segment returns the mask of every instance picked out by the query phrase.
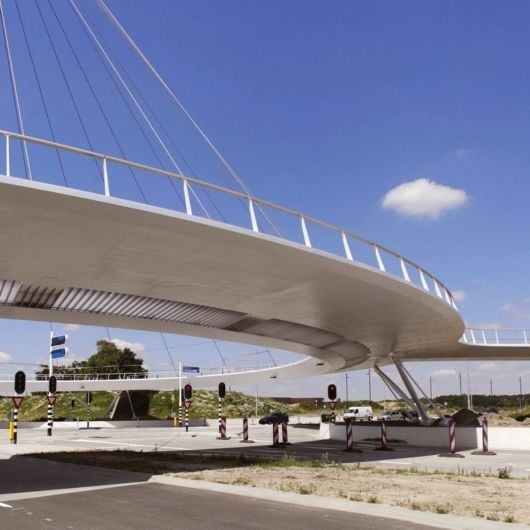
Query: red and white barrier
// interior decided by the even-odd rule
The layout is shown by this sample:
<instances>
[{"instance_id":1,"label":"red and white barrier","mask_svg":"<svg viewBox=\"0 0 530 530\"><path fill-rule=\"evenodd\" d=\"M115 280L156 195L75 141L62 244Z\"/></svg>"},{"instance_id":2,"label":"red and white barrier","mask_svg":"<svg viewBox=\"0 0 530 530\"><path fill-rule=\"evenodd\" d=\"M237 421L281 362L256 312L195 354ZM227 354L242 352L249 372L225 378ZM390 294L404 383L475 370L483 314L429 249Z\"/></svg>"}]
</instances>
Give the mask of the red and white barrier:
<instances>
[{"instance_id":1,"label":"red and white barrier","mask_svg":"<svg viewBox=\"0 0 530 530\"><path fill-rule=\"evenodd\" d=\"M243 420L243 438L240 443L254 443L254 441L253 440L249 440L248 418L244 417Z\"/></svg>"},{"instance_id":2,"label":"red and white barrier","mask_svg":"<svg viewBox=\"0 0 530 530\"><path fill-rule=\"evenodd\" d=\"M346 421L346 451L353 451L354 448L353 443L353 429L352 424L350 421Z\"/></svg>"},{"instance_id":3,"label":"red and white barrier","mask_svg":"<svg viewBox=\"0 0 530 530\"><path fill-rule=\"evenodd\" d=\"M453 418L450 418L448 422L449 440L449 450L451 454L455 454L456 452L456 426L455 422Z\"/></svg>"},{"instance_id":4,"label":"red and white barrier","mask_svg":"<svg viewBox=\"0 0 530 530\"><path fill-rule=\"evenodd\" d=\"M220 434L220 436L216 439L221 440L226 440L230 439L230 438L226 436L226 417L222 416L224 417L221 417Z\"/></svg>"},{"instance_id":5,"label":"red and white barrier","mask_svg":"<svg viewBox=\"0 0 530 530\"><path fill-rule=\"evenodd\" d=\"M381 448L382 450L386 450L388 449L387 438L387 426L385 421L381 421Z\"/></svg>"},{"instance_id":6,"label":"red and white barrier","mask_svg":"<svg viewBox=\"0 0 530 530\"><path fill-rule=\"evenodd\" d=\"M483 452L488 452L488 425L487 418L483 417L482 430L482 436Z\"/></svg>"},{"instance_id":7,"label":"red and white barrier","mask_svg":"<svg viewBox=\"0 0 530 530\"><path fill-rule=\"evenodd\" d=\"M282 440L283 444L288 444L288 426L287 422L282 422Z\"/></svg>"},{"instance_id":8,"label":"red and white barrier","mask_svg":"<svg viewBox=\"0 0 530 530\"><path fill-rule=\"evenodd\" d=\"M277 447L280 446L279 439L279 430L278 425L277 423L273 423L272 428L273 426L273 447Z\"/></svg>"}]
</instances>

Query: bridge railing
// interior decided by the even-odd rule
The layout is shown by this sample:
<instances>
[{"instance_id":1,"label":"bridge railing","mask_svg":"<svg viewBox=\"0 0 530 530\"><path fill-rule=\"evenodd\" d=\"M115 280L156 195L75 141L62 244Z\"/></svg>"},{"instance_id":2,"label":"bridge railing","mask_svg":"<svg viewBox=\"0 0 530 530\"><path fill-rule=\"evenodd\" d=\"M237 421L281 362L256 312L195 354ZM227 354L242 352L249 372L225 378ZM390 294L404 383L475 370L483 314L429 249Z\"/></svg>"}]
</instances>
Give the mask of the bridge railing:
<instances>
[{"instance_id":1,"label":"bridge railing","mask_svg":"<svg viewBox=\"0 0 530 530\"><path fill-rule=\"evenodd\" d=\"M530 345L530 330L495 329L473 328L467 328L464 333L461 342L478 345L489 345L493 346L498 345Z\"/></svg>"},{"instance_id":2,"label":"bridge railing","mask_svg":"<svg viewBox=\"0 0 530 530\"><path fill-rule=\"evenodd\" d=\"M3 130L0 133L5 139L5 176L13 176L12 165L12 145L13 141L45 147L65 153L71 153L91 158L97 161L102 183L101 193L108 197L112 196L113 186L112 174L114 166L120 166L152 175L164 176L180 183L184 206L183 212L189 215L204 217L210 217L194 190L199 188L207 192L233 198L244 204L246 209L245 222L229 222L258 233L262 233L297 242L308 248L330 252L352 262L361 263L377 269L383 273L391 274L407 282L412 283L457 309L455 301L450 291L439 279L411 260L380 244L321 220L242 192L166 170L71 146ZM290 230L281 230L272 219L279 215L289 217Z\"/></svg>"}]
</instances>

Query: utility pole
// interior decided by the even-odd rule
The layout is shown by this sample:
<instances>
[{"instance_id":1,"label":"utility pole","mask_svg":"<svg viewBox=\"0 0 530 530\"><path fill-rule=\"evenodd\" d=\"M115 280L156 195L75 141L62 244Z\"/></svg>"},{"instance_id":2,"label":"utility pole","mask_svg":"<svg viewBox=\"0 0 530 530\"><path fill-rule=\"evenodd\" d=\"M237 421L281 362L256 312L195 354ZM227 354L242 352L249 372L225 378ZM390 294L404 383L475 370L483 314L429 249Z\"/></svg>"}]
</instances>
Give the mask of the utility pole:
<instances>
[{"instance_id":1,"label":"utility pole","mask_svg":"<svg viewBox=\"0 0 530 530\"><path fill-rule=\"evenodd\" d=\"M432 376L429 376L430 390L430 399L432 402L433 397L432 386Z\"/></svg>"},{"instance_id":2,"label":"utility pole","mask_svg":"<svg viewBox=\"0 0 530 530\"><path fill-rule=\"evenodd\" d=\"M369 397L369 401L370 407L372 404L372 398L371 379L371 370L369 367L368 372L368 383Z\"/></svg>"},{"instance_id":3,"label":"utility pole","mask_svg":"<svg viewBox=\"0 0 530 530\"><path fill-rule=\"evenodd\" d=\"M520 395L520 409L524 408L523 407L523 401L522 384L522 378L520 375L519 379Z\"/></svg>"},{"instance_id":4,"label":"utility pole","mask_svg":"<svg viewBox=\"0 0 530 530\"><path fill-rule=\"evenodd\" d=\"M459 384L460 396L464 395L463 394L462 387L462 374L463 373L459 372Z\"/></svg>"},{"instance_id":5,"label":"utility pole","mask_svg":"<svg viewBox=\"0 0 530 530\"><path fill-rule=\"evenodd\" d=\"M255 416L257 420L258 414L258 390L259 386L257 385L256 384L256 389L255 406Z\"/></svg>"},{"instance_id":6,"label":"utility pole","mask_svg":"<svg viewBox=\"0 0 530 530\"><path fill-rule=\"evenodd\" d=\"M493 382L491 377L490 380L490 396L493 396Z\"/></svg>"},{"instance_id":7,"label":"utility pole","mask_svg":"<svg viewBox=\"0 0 530 530\"><path fill-rule=\"evenodd\" d=\"M178 416L178 426L181 427L182 425L182 362L179 362L179 395Z\"/></svg>"},{"instance_id":8,"label":"utility pole","mask_svg":"<svg viewBox=\"0 0 530 530\"><path fill-rule=\"evenodd\" d=\"M472 402L472 397L470 383L469 363L468 361L467 364L467 380L468 400L468 409L471 410L473 405Z\"/></svg>"},{"instance_id":9,"label":"utility pole","mask_svg":"<svg viewBox=\"0 0 530 530\"><path fill-rule=\"evenodd\" d=\"M349 398L348 378L348 374L346 371L345 375L346 385L346 399L347 405L345 406L348 406Z\"/></svg>"}]
</instances>

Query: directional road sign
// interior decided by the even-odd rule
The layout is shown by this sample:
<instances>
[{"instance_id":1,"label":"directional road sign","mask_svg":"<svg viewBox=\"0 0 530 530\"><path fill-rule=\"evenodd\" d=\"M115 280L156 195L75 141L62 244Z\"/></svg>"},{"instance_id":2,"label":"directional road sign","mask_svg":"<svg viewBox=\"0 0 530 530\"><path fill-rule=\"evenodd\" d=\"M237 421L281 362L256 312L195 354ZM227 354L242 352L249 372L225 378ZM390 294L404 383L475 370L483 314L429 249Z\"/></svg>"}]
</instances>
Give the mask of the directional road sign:
<instances>
[{"instance_id":1,"label":"directional road sign","mask_svg":"<svg viewBox=\"0 0 530 530\"><path fill-rule=\"evenodd\" d=\"M200 367L188 366L184 366L183 365L182 370L184 373L193 373L200 374Z\"/></svg>"}]
</instances>

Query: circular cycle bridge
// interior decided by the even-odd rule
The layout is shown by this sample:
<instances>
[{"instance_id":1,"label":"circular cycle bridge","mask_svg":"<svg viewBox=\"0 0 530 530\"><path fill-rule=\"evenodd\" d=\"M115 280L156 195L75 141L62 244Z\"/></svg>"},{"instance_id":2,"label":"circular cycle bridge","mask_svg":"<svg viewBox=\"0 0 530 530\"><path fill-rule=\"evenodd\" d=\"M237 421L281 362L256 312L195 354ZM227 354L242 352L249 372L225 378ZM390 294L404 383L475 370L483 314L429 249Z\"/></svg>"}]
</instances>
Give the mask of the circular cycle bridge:
<instances>
[{"instance_id":1,"label":"circular cycle bridge","mask_svg":"<svg viewBox=\"0 0 530 530\"><path fill-rule=\"evenodd\" d=\"M238 191L111 156L1 130L4 146L3 174L0 179L0 318L51 321L174 333L266 346L306 355L302 361L263 370L218 376L202 376L202 384L215 385L220 379L247 382L293 378L386 364L393 353L403 360L482 359L529 359L530 349L526 332L466 330L450 290L438 278L410 260L378 244L314 218ZM99 193L38 182L39 168L34 164L31 181L12 174L11 151L17 143L97 161L103 177ZM183 211L140 203L113 196L113 172L124 167L142 171L154 179L170 179L181 188L186 203ZM207 218L196 205L194 190L200 188L244 204L244 214L231 223ZM277 228L276 219L287 219L291 228L288 233Z\"/></svg>"}]
</instances>

